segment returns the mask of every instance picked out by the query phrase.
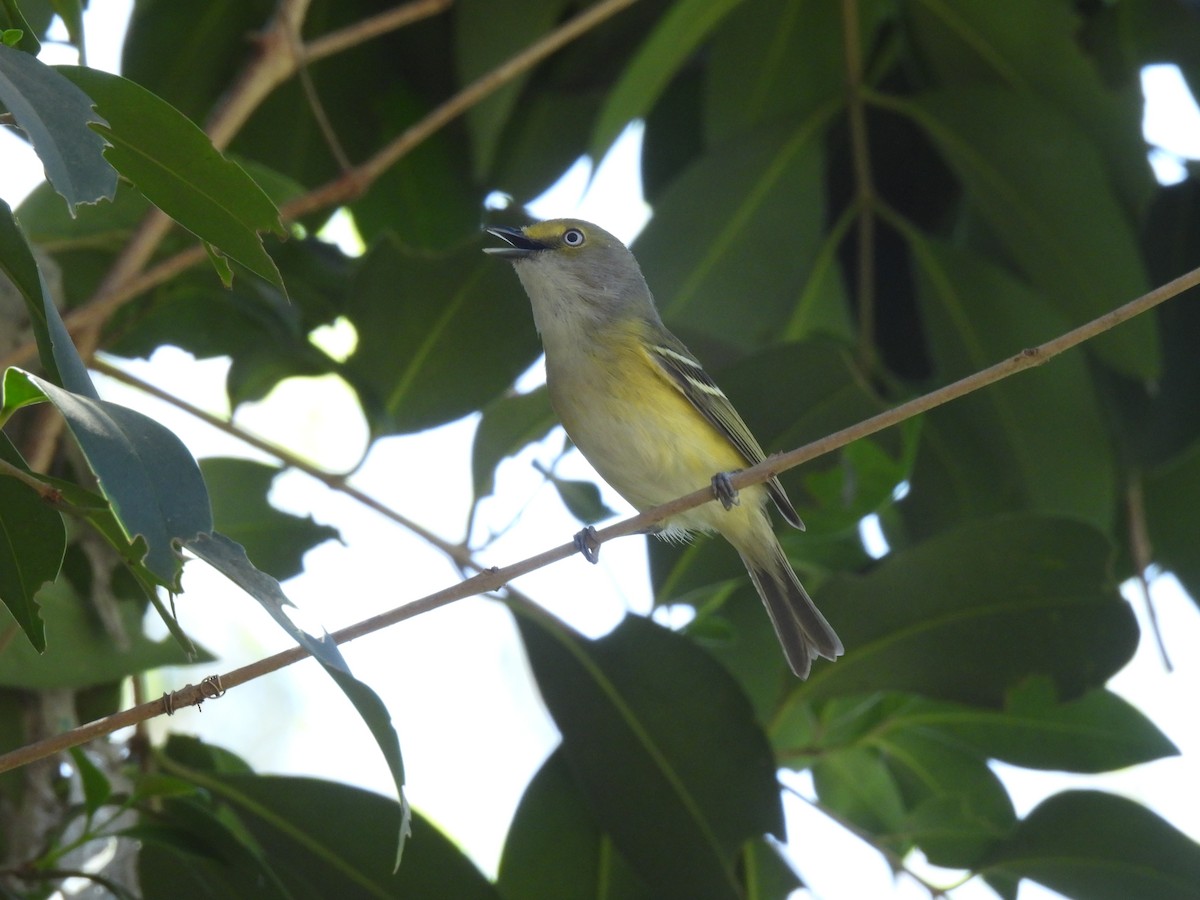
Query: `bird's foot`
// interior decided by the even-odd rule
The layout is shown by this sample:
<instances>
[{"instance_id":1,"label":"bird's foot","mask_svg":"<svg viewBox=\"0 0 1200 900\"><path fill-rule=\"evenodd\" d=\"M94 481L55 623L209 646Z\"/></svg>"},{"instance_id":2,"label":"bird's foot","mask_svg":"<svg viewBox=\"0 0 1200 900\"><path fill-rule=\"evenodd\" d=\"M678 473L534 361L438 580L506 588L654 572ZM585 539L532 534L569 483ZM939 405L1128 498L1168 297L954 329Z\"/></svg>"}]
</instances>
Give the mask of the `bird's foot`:
<instances>
[{"instance_id":1,"label":"bird's foot","mask_svg":"<svg viewBox=\"0 0 1200 900\"><path fill-rule=\"evenodd\" d=\"M589 525L574 535L574 544L579 553L589 562L593 564L598 564L601 543L595 528Z\"/></svg>"},{"instance_id":2,"label":"bird's foot","mask_svg":"<svg viewBox=\"0 0 1200 900\"><path fill-rule=\"evenodd\" d=\"M731 477L736 472L719 472L712 477L711 485L714 496L723 506L727 511L740 503L739 494L732 484Z\"/></svg>"}]
</instances>

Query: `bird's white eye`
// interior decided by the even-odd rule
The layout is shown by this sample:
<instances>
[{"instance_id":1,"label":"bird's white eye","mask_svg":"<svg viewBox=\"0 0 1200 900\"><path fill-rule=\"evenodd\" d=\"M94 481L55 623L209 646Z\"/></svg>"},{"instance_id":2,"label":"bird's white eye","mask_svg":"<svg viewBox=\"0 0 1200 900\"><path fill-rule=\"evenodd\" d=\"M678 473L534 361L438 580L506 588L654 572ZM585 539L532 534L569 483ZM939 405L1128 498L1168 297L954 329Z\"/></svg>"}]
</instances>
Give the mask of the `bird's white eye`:
<instances>
[{"instance_id":1,"label":"bird's white eye","mask_svg":"<svg viewBox=\"0 0 1200 900\"><path fill-rule=\"evenodd\" d=\"M569 247L580 247L585 241L585 235L580 229L572 228L567 230L563 233L562 240L565 245Z\"/></svg>"}]
</instances>

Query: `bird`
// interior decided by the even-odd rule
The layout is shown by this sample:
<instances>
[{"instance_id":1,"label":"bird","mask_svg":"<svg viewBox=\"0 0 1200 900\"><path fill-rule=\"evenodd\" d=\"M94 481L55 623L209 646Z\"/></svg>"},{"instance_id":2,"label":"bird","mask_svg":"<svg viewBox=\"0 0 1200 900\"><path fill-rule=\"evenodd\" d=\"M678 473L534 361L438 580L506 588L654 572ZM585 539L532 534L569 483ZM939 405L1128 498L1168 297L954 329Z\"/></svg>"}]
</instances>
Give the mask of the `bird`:
<instances>
[{"instance_id":1,"label":"bird","mask_svg":"<svg viewBox=\"0 0 1200 900\"><path fill-rule=\"evenodd\" d=\"M549 400L572 442L606 482L640 512L711 484L718 503L707 503L670 517L655 531L662 537L687 539L691 534L718 532L737 550L766 608L791 671L800 679L808 678L815 657L835 660L845 652L841 641L799 581L774 532L767 506L770 499L788 524L805 528L777 477L735 492L728 475L765 460L764 451L732 404L685 345L664 326L636 257L619 239L595 224L564 217L519 227L488 227L487 232L505 242L484 252L511 263L530 300L534 322L542 340ZM595 562L594 530L584 529L575 541L586 557Z\"/></svg>"}]
</instances>

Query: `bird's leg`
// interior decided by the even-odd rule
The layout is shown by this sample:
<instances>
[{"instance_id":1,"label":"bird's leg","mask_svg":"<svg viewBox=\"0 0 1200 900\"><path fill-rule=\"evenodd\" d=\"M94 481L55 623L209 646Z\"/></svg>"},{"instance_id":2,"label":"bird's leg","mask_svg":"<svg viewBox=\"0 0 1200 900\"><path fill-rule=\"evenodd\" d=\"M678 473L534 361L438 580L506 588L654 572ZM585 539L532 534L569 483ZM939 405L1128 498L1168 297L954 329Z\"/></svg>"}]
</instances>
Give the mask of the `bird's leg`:
<instances>
[{"instance_id":1,"label":"bird's leg","mask_svg":"<svg viewBox=\"0 0 1200 900\"><path fill-rule=\"evenodd\" d=\"M574 545L587 561L593 564L598 563L601 544L595 528L589 525L574 535Z\"/></svg>"},{"instance_id":2,"label":"bird's leg","mask_svg":"<svg viewBox=\"0 0 1200 900\"><path fill-rule=\"evenodd\" d=\"M715 498L720 501L723 506L727 511L740 503L738 491L732 484L731 475L741 470L735 470L731 472L719 472L712 477L712 490Z\"/></svg>"}]
</instances>

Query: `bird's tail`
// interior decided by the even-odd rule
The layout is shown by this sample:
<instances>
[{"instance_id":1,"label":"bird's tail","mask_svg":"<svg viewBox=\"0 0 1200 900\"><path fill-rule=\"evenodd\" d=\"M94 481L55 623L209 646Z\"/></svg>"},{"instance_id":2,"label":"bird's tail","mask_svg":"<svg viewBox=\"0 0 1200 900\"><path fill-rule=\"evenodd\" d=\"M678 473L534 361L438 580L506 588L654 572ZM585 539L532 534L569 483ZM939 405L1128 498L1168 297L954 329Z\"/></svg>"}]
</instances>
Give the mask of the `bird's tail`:
<instances>
[{"instance_id":1,"label":"bird's tail","mask_svg":"<svg viewBox=\"0 0 1200 900\"><path fill-rule=\"evenodd\" d=\"M844 651L841 641L802 586L773 533L768 530L769 539L759 539L753 547L739 548L742 560L766 608L791 669L800 678L806 678L810 671L813 658L817 656L831 660L837 659Z\"/></svg>"}]
</instances>

